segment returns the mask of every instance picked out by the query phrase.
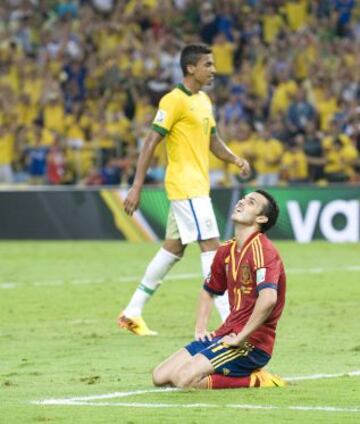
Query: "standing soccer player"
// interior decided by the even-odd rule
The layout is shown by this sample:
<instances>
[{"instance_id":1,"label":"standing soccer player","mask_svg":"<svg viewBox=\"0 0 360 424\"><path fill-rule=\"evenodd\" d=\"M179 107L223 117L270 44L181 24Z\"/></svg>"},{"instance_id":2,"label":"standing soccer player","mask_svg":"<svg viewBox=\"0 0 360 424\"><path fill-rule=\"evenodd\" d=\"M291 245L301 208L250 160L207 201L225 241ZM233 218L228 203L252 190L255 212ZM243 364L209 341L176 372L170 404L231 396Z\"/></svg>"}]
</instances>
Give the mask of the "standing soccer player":
<instances>
[{"instance_id":1,"label":"standing soccer player","mask_svg":"<svg viewBox=\"0 0 360 424\"><path fill-rule=\"evenodd\" d=\"M262 369L270 360L275 340L276 328L285 303L286 278L283 263L276 249L264 233L276 223L279 211L278 206L272 196L260 189L247 195L237 203L232 215L235 228L235 238L220 247L215 256L210 275L206 280L200 298L197 321L197 328L201 330L202 336L177 352L156 368L153 373L153 381L156 386L171 385L181 388L218 389L228 388L285 386L285 382L278 377ZM211 334L207 330L214 295L220 295L228 290L231 311L223 325Z\"/></svg>"},{"instance_id":2,"label":"standing soccer player","mask_svg":"<svg viewBox=\"0 0 360 424\"><path fill-rule=\"evenodd\" d=\"M139 157L134 182L124 202L126 212L131 216L139 205L141 189L155 149L159 142L165 137L168 160L165 182L165 187L170 203L165 242L148 266L141 282L124 311L119 315L118 325L129 330L138 335L152 335L157 334L149 329L142 317L142 311L146 303L155 292L161 282L176 262L180 260L188 244L197 240L201 250L202 271L204 278L209 274L211 265L219 243L219 233L209 194L210 189L209 176L209 150L220 159L238 166L240 174L246 177L251 169L247 161L234 155L227 147L217 133L210 99L200 88L212 84L215 74L214 62L210 47L202 44L191 44L182 49L180 62L184 77L183 82L161 99L158 110ZM215 303L223 320L227 317L229 310L227 295L216 298Z\"/></svg>"}]
</instances>

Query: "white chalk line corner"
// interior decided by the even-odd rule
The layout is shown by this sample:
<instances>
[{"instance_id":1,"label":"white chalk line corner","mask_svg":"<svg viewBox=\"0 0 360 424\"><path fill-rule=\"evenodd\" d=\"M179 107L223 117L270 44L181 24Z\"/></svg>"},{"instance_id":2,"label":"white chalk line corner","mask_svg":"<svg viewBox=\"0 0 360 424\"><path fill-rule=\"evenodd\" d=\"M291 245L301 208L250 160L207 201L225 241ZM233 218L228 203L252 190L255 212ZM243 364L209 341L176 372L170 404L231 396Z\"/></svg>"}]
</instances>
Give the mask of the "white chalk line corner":
<instances>
[{"instance_id":1,"label":"white chalk line corner","mask_svg":"<svg viewBox=\"0 0 360 424\"><path fill-rule=\"evenodd\" d=\"M132 396L139 396L151 393L162 393L164 394L179 391L179 389L171 388L160 389L148 389L123 392L116 392L105 394L79 397L54 399L47 399L30 401L31 404L46 406L115 406L135 408L206 408L224 408L242 409L265 410L281 410L304 411L336 412L353 413L360 413L360 407L314 406L300 406L302 405L290 406L262 405L250 404L229 404L221 405L213 403L189 403L185 404L171 403L157 403L135 402L107 402L111 399L124 398ZM360 370L350 372L331 374L317 374L302 376L288 377L284 379L289 382L335 378L344 377L356 377L360 376Z\"/></svg>"}]
</instances>

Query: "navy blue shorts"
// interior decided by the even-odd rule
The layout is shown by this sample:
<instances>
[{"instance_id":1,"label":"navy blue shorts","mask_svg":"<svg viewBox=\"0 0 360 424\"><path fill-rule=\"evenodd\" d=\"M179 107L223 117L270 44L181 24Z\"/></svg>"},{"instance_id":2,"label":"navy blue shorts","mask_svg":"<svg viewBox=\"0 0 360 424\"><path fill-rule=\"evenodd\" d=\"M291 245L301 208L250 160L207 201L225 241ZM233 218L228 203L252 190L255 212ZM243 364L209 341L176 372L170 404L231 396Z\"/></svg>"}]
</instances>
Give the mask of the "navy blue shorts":
<instances>
[{"instance_id":1,"label":"navy blue shorts","mask_svg":"<svg viewBox=\"0 0 360 424\"><path fill-rule=\"evenodd\" d=\"M199 353L208 358L214 368L215 373L237 377L250 375L255 370L262 368L267 364L271 357L269 354L246 342L243 347L230 347L220 342L221 337L217 337L210 341L193 341L184 348L193 356Z\"/></svg>"}]
</instances>

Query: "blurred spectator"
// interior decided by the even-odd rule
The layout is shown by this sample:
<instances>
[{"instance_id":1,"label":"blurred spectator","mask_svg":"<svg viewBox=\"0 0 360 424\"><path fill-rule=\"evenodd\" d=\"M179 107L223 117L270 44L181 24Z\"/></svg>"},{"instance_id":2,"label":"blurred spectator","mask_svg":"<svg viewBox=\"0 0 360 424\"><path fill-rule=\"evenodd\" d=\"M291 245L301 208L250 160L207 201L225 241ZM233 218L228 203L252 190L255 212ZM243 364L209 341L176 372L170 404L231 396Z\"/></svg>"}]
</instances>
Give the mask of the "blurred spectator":
<instances>
[{"instance_id":1,"label":"blurred spectator","mask_svg":"<svg viewBox=\"0 0 360 424\"><path fill-rule=\"evenodd\" d=\"M9 184L13 183L14 178L12 169L13 151L14 142L14 138L12 134L9 130L9 125L0 125L0 184L4 183Z\"/></svg>"},{"instance_id":2,"label":"blurred spectator","mask_svg":"<svg viewBox=\"0 0 360 424\"><path fill-rule=\"evenodd\" d=\"M347 182L355 177L355 169L357 161L359 155L357 150L355 141L351 139L348 135L343 132L339 122L335 118L331 122L331 135L324 138L322 143L325 159L325 165L324 170L326 178L330 182Z\"/></svg>"},{"instance_id":3,"label":"blurred spectator","mask_svg":"<svg viewBox=\"0 0 360 424\"><path fill-rule=\"evenodd\" d=\"M41 138L35 138L35 144L26 148L25 151L25 162L26 162L31 184L39 185L40 184L44 184L45 182L47 156L49 148L48 146L44 146L41 141Z\"/></svg>"},{"instance_id":4,"label":"blurred spectator","mask_svg":"<svg viewBox=\"0 0 360 424\"><path fill-rule=\"evenodd\" d=\"M216 69L216 83L221 86L227 86L230 80L231 75L234 73L234 57L233 53L235 49L234 43L228 40L223 32L219 32L215 37L213 41L212 50L214 58Z\"/></svg>"},{"instance_id":5,"label":"blurred spectator","mask_svg":"<svg viewBox=\"0 0 360 424\"><path fill-rule=\"evenodd\" d=\"M321 141L321 135L318 130L317 132L316 123L312 121L309 121L305 129L305 140L303 148L306 156L309 168L309 177L311 181L318 181L324 177L323 171L323 167L325 163L323 156L323 151Z\"/></svg>"},{"instance_id":6,"label":"blurred spectator","mask_svg":"<svg viewBox=\"0 0 360 424\"><path fill-rule=\"evenodd\" d=\"M257 176L257 184L260 186L274 186L278 184L280 177L281 165L281 161L283 153L283 147L280 141L272 137L270 131L264 127L258 134L255 144L255 160L254 165Z\"/></svg>"},{"instance_id":7,"label":"blurred spectator","mask_svg":"<svg viewBox=\"0 0 360 424\"><path fill-rule=\"evenodd\" d=\"M352 11L355 6L355 0L334 0L335 7L335 11L337 22L336 20L337 28L337 32L339 36L346 36L350 35L350 30L349 26L351 19Z\"/></svg>"},{"instance_id":8,"label":"blurred spectator","mask_svg":"<svg viewBox=\"0 0 360 424\"><path fill-rule=\"evenodd\" d=\"M213 9L211 2L206 1L201 5L200 12L200 24L199 33L203 42L210 45L213 43L213 40L216 35L218 31L216 16Z\"/></svg>"},{"instance_id":9,"label":"blurred spectator","mask_svg":"<svg viewBox=\"0 0 360 424\"><path fill-rule=\"evenodd\" d=\"M56 136L54 141L52 145L48 151L47 158L47 182L52 185L57 185L67 182L65 181L66 165L66 159L63 147L62 148L60 137Z\"/></svg>"},{"instance_id":10,"label":"blurred spectator","mask_svg":"<svg viewBox=\"0 0 360 424\"><path fill-rule=\"evenodd\" d=\"M290 105L287 111L287 122L290 132L294 134L300 131L304 131L307 126L309 122L314 122L316 118L315 108L307 101L306 97L306 93L303 88L299 88L296 93L293 101Z\"/></svg>"},{"instance_id":11,"label":"blurred spectator","mask_svg":"<svg viewBox=\"0 0 360 424\"><path fill-rule=\"evenodd\" d=\"M282 158L282 176L284 180L291 184L309 182L308 162L304 149L305 140L304 135L299 134L294 137L294 141L290 143L284 154Z\"/></svg>"},{"instance_id":12,"label":"blurred spectator","mask_svg":"<svg viewBox=\"0 0 360 424\"><path fill-rule=\"evenodd\" d=\"M228 140L228 146L233 152L235 154L246 159L253 165L255 157L255 142L251 127L247 121L244 120L236 122L229 126L225 124L224 128L221 128L221 133L225 135ZM223 168L225 165L225 171L223 183L225 185L232 185L243 181L240 177L238 168L234 165L222 163ZM213 170L210 167L210 176Z\"/></svg>"},{"instance_id":13,"label":"blurred spectator","mask_svg":"<svg viewBox=\"0 0 360 424\"><path fill-rule=\"evenodd\" d=\"M277 13L276 7L270 4L265 6L265 12L262 17L263 33L263 37L264 41L268 44L272 43L276 39L280 32L285 29L285 23L283 18L281 14Z\"/></svg>"},{"instance_id":14,"label":"blurred spectator","mask_svg":"<svg viewBox=\"0 0 360 424\"><path fill-rule=\"evenodd\" d=\"M355 167L358 157L358 153L355 148L351 142L345 144L340 138L336 138L329 147L326 151L326 157L325 155L326 162L324 170L327 178L329 182L346 182L351 180L355 175Z\"/></svg>"},{"instance_id":15,"label":"blurred spectator","mask_svg":"<svg viewBox=\"0 0 360 424\"><path fill-rule=\"evenodd\" d=\"M282 158L306 157L309 181L322 181L324 177L331 180L354 181L359 180L360 129L358 108L360 103L360 5L353 0L280 0L274 1L200 0L48 0L8 0L0 3L0 153L1 181L22 181L27 177L24 155L35 164L42 151L48 151L44 169L50 163L59 164L58 175L51 179L52 184L78 183L87 179L97 183L116 181L125 185L131 180L133 163L141 144L142 133L154 116L154 107L163 93L180 80L179 52L185 43L203 41L212 46L218 73L214 90L209 90L224 137L252 162L260 175L275 174L274 181L278 180ZM241 182L237 175L222 167L211 157L212 180L214 184L227 185ZM161 184L165 160L162 154L155 160L146 181ZM275 151L276 161L271 165L268 154ZM294 181L302 178L288 177Z\"/></svg>"},{"instance_id":16,"label":"blurred spectator","mask_svg":"<svg viewBox=\"0 0 360 424\"><path fill-rule=\"evenodd\" d=\"M62 84L62 88L64 93L64 97L65 107L66 112L71 112L73 103L76 102L82 102L85 100L86 92L86 81L87 69L81 62L77 61L71 61L65 65L62 76L63 78Z\"/></svg>"},{"instance_id":17,"label":"blurred spectator","mask_svg":"<svg viewBox=\"0 0 360 424\"><path fill-rule=\"evenodd\" d=\"M292 98L297 91L298 87L295 81L289 78L289 72L285 69L279 69L277 73L277 81L272 95L271 104L271 115L274 116L278 114L285 114L287 109L290 104Z\"/></svg>"}]
</instances>

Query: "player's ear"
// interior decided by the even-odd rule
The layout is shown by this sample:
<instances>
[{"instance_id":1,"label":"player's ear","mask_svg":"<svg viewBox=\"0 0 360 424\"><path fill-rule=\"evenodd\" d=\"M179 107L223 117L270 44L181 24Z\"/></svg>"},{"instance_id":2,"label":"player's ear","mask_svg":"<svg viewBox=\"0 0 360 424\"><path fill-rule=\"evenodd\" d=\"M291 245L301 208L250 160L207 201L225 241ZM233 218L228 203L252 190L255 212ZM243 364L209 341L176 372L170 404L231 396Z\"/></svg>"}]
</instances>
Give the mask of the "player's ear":
<instances>
[{"instance_id":1,"label":"player's ear","mask_svg":"<svg viewBox=\"0 0 360 424\"><path fill-rule=\"evenodd\" d=\"M195 66L191 64L187 65L187 74L189 75L193 75L195 71Z\"/></svg>"},{"instance_id":2,"label":"player's ear","mask_svg":"<svg viewBox=\"0 0 360 424\"><path fill-rule=\"evenodd\" d=\"M263 224L268 222L268 217L264 215L259 215L261 216L257 216L256 219L256 223L259 224Z\"/></svg>"}]
</instances>

